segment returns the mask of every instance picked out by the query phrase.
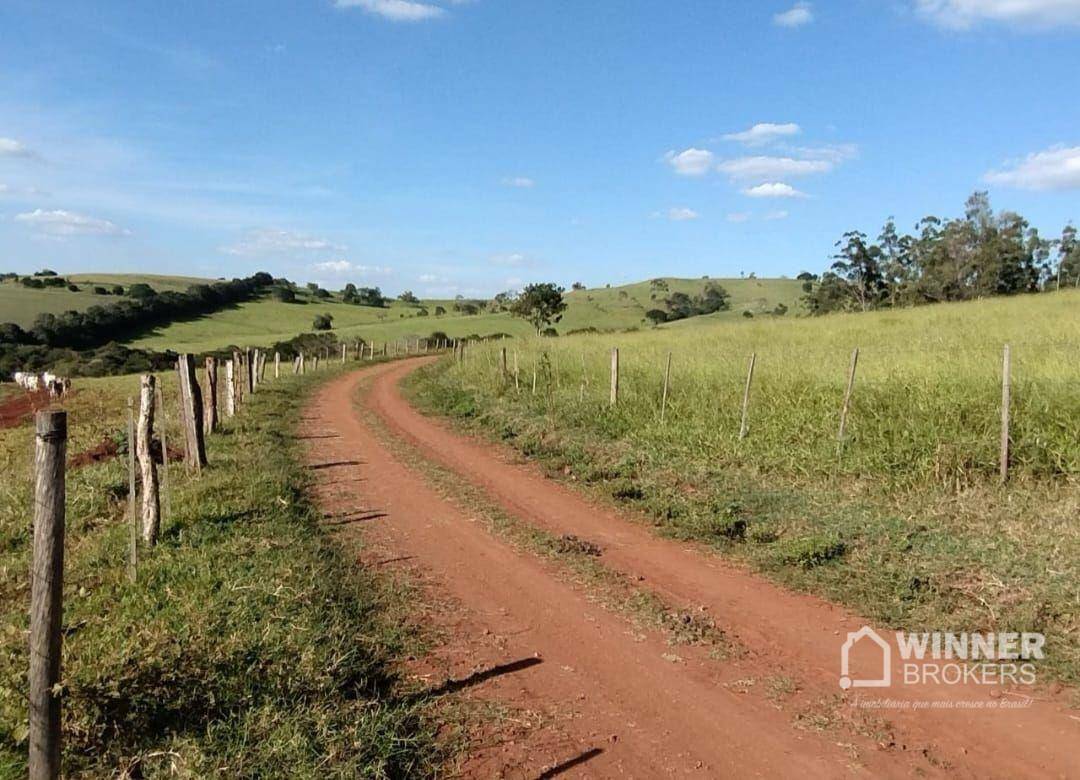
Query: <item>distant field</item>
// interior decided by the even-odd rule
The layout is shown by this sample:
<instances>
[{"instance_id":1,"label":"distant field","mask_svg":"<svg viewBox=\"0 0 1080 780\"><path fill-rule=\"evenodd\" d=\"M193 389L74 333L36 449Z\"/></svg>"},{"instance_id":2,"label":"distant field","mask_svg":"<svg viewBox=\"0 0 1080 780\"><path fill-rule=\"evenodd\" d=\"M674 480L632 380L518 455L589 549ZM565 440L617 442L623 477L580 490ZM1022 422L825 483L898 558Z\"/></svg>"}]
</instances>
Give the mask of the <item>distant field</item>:
<instances>
[{"instance_id":1,"label":"distant field","mask_svg":"<svg viewBox=\"0 0 1080 780\"><path fill-rule=\"evenodd\" d=\"M527 323L506 313L465 316L454 313L452 300L422 301L430 316L418 318L419 307L394 301L386 309L342 304L336 291L332 300L315 300L306 289L297 290L298 303L284 304L268 296L194 320L172 323L127 342L141 348L204 351L227 345L267 345L311 330L314 317L325 312L334 317L334 332L341 337L380 341L427 335L438 329L451 337L504 333L525 337L533 331ZM664 327L684 327L688 324L742 318L744 310L767 316L779 303L789 307L788 318L801 312L801 282L781 279L664 279L668 289L655 288L649 283L566 292L568 308L556 328L560 334L582 329L617 330L651 327L644 314L652 308L664 308L664 298L677 291L697 296L709 282L719 283L731 294L731 310L700 318L691 318ZM193 277L92 273L65 275L82 288L79 292L58 289L32 290L11 282L0 283L0 322L11 321L28 328L40 312L58 313L112 303L117 298L92 294L91 287L146 283L159 291L183 291L193 284L215 281ZM449 313L436 317L435 306L442 306Z\"/></svg>"},{"instance_id":2,"label":"distant field","mask_svg":"<svg viewBox=\"0 0 1080 780\"><path fill-rule=\"evenodd\" d=\"M756 315L770 313L779 303L788 306L788 317L803 312L801 282L788 279L683 279L664 277L668 290L656 289L648 281L619 287L601 288L570 292L566 296L569 308L558 328L560 333L591 326L602 328L624 328L649 325L643 321L647 311L656 308L664 309L663 299L675 291L697 296L709 282L719 284L730 294L730 310L709 315L707 319L730 319L743 316L743 311L749 311ZM692 318L678 322L685 324L701 324L702 318Z\"/></svg>"},{"instance_id":3,"label":"distant field","mask_svg":"<svg viewBox=\"0 0 1080 780\"><path fill-rule=\"evenodd\" d=\"M65 288L45 289L27 289L17 282L8 280L0 283L0 322L14 322L24 328L30 327L39 313L59 314L71 310L82 311L94 305L105 305L116 300L114 296L103 296L94 294L91 289L95 284L108 287L119 283L125 287L138 282L146 283L158 291L185 291L190 284L205 283L212 280L189 277L121 274L93 274L63 275L81 288L79 292L71 292Z\"/></svg>"},{"instance_id":4,"label":"distant field","mask_svg":"<svg viewBox=\"0 0 1080 780\"><path fill-rule=\"evenodd\" d=\"M191 321L174 323L133 341L131 345L143 348L203 351L230 344L243 345L269 344L310 330L315 315L329 312L334 318L334 331L339 337L381 341L427 335L438 329L451 337L505 333L524 337L533 333L529 323L505 313L464 316L452 312L453 301L424 301L430 316L416 317L418 308L395 301L386 309L341 304L339 300L317 301L303 291L298 294L299 303L287 304L266 298ZM618 330L652 327L643 319L646 310L663 307L663 297L677 291L698 295L709 280L666 279L669 292L657 291L653 301L650 283L567 292L568 309L556 327L560 334L579 329ZM780 302L790 307L789 317L800 311L801 283L793 280L714 279L732 295L732 310L714 315L704 320L740 318L746 309L759 313L771 311ZM449 314L434 316L435 306L442 305Z\"/></svg>"}]
</instances>

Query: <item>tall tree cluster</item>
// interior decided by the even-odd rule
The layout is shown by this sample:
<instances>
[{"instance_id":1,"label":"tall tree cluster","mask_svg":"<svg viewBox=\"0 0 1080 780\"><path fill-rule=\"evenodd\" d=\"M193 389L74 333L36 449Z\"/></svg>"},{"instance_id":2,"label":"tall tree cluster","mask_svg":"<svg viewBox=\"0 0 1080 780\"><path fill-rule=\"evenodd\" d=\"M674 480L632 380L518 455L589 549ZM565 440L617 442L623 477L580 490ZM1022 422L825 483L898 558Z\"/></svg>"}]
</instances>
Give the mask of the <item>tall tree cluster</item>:
<instances>
[{"instance_id":1,"label":"tall tree cluster","mask_svg":"<svg viewBox=\"0 0 1080 780\"><path fill-rule=\"evenodd\" d=\"M1075 227L1067 225L1059 239L1045 239L1020 215L1011 211L993 212L987 192L976 192L966 201L964 215L950 220L928 215L917 223L913 234L901 234L890 217L875 241L860 231L849 231L837 243L833 262L817 283L805 281L804 288L807 307L814 314L845 310L865 311L882 308L1006 295L1080 285L1080 244Z\"/></svg>"}]
</instances>

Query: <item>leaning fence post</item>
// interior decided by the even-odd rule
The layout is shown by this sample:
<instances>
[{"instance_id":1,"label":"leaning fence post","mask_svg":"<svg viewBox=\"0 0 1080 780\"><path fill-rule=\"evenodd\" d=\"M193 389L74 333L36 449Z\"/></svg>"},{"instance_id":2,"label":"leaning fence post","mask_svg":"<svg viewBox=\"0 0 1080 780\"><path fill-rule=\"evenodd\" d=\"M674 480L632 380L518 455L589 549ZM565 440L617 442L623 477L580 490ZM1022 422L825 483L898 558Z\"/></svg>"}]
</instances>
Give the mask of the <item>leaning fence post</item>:
<instances>
[{"instance_id":1,"label":"leaning fence post","mask_svg":"<svg viewBox=\"0 0 1080 780\"><path fill-rule=\"evenodd\" d=\"M60 776L61 718L60 677L66 491L65 480L67 417L65 411L40 411L35 416L35 476L33 544L31 578L29 656L29 780L53 780Z\"/></svg>"},{"instance_id":2,"label":"leaning fence post","mask_svg":"<svg viewBox=\"0 0 1080 780\"><path fill-rule=\"evenodd\" d=\"M1001 417L1000 452L999 473L1001 482L1005 483L1008 477L1010 450L1010 417L1011 395L1011 359L1010 346L1006 344L1003 351L1002 388Z\"/></svg>"},{"instance_id":3,"label":"leaning fence post","mask_svg":"<svg viewBox=\"0 0 1080 780\"><path fill-rule=\"evenodd\" d=\"M838 434L838 453L843 446L847 417L849 411L859 353L858 346L852 352L847 381L841 413Z\"/></svg>"},{"instance_id":4,"label":"leaning fence post","mask_svg":"<svg viewBox=\"0 0 1080 780\"><path fill-rule=\"evenodd\" d=\"M137 507L136 484L136 451L137 445L133 406L133 399L129 397L127 401L127 422L128 482L129 492L128 507L129 541L128 576L130 582L134 583L137 578L139 526Z\"/></svg>"},{"instance_id":5,"label":"leaning fence post","mask_svg":"<svg viewBox=\"0 0 1080 780\"><path fill-rule=\"evenodd\" d=\"M614 406L617 404L619 391L619 349L617 347L611 349L611 367L610 394L609 405Z\"/></svg>"},{"instance_id":6,"label":"leaning fence post","mask_svg":"<svg viewBox=\"0 0 1080 780\"><path fill-rule=\"evenodd\" d=\"M137 442L136 451L140 467L142 487L142 503L141 522L142 540L151 547L156 543L160 529L160 509L158 476L151 449L154 423L155 377L151 374L141 376L140 385L140 410L137 429Z\"/></svg>"},{"instance_id":7,"label":"leaning fence post","mask_svg":"<svg viewBox=\"0 0 1080 780\"><path fill-rule=\"evenodd\" d=\"M672 354L670 350L667 354L666 366L664 374L661 411L660 416L660 423L663 424L665 419L666 407L668 397L672 359Z\"/></svg>"},{"instance_id":8,"label":"leaning fence post","mask_svg":"<svg viewBox=\"0 0 1080 780\"><path fill-rule=\"evenodd\" d=\"M181 418L185 432L185 443L186 459L189 470L199 473L207 463L202 426L200 425L201 393L196 377L192 356L186 353L179 356L177 365L180 379L181 401Z\"/></svg>"},{"instance_id":9,"label":"leaning fence post","mask_svg":"<svg viewBox=\"0 0 1080 780\"><path fill-rule=\"evenodd\" d=\"M744 389L740 429L738 439L743 440L748 432L748 417L750 393L756 360L756 352L753 352L750 357L747 376Z\"/></svg>"},{"instance_id":10,"label":"leaning fence post","mask_svg":"<svg viewBox=\"0 0 1080 780\"><path fill-rule=\"evenodd\" d=\"M215 432L218 426L217 373L217 362L215 357L210 356L205 359L206 385L206 392L204 398L204 409L203 419L204 433L209 434Z\"/></svg>"}]
</instances>

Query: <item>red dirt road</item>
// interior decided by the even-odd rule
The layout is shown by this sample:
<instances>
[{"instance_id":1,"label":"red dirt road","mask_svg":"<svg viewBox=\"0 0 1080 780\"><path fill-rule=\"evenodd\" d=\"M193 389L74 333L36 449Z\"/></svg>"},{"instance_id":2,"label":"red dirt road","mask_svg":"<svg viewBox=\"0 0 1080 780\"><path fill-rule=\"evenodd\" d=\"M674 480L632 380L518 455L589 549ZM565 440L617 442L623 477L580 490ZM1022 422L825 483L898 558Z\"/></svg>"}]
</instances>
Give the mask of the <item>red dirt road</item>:
<instances>
[{"instance_id":1,"label":"red dirt road","mask_svg":"<svg viewBox=\"0 0 1080 780\"><path fill-rule=\"evenodd\" d=\"M397 381L420 364L420 360L381 365L336 379L320 391L309 411L313 431L337 437L319 441L317 461L337 463L322 497L332 509L360 502L373 518L364 522L363 535L383 564L398 559L423 576L435 602L450 601L432 620L448 628L447 671L454 676L524 661L471 687L466 693L528 714L490 736L462 770L467 775L531 777L562 763L570 776L831 776L872 773L876 776L1080 777L1080 720L1057 701L1036 701L1023 709L859 711L848 706L857 697L838 688L840 644L864 621L819 599L786 591L693 546L657 538L643 525L592 502L489 443L471 440L414 411L399 395ZM392 451L365 419L374 414L395 437L483 489L491 501L526 523L559 534L571 533L601 546L603 565L639 581L679 609L702 609L748 652L735 659L715 660L702 648L669 645L660 634L635 630L626 618L599 605L583 583L573 582L554 565L493 535L464 508L426 484L423 472ZM1014 693L980 687L933 686L900 691L895 685L885 693L890 699L942 702L964 699L1014 701ZM779 679L798 692L788 700L761 695L765 684ZM340 470L354 470L360 481L332 482ZM872 729L862 721L867 715L889 721Z\"/></svg>"}]
</instances>

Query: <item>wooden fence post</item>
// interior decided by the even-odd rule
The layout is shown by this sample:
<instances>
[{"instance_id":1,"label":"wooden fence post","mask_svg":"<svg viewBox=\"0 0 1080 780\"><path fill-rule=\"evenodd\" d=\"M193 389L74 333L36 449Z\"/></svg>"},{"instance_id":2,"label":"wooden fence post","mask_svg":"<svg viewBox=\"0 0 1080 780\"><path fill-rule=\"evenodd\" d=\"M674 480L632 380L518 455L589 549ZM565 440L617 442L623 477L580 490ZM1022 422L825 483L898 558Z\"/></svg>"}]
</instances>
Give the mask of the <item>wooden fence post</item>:
<instances>
[{"instance_id":1,"label":"wooden fence post","mask_svg":"<svg viewBox=\"0 0 1080 780\"><path fill-rule=\"evenodd\" d=\"M185 444L186 460L189 470L198 474L207 463L203 433L200 417L201 401L201 392L196 378L192 355L186 353L179 356L178 363L178 370L180 381L181 419L185 433Z\"/></svg>"},{"instance_id":2,"label":"wooden fence post","mask_svg":"<svg viewBox=\"0 0 1080 780\"><path fill-rule=\"evenodd\" d=\"M128 506L129 542L128 577L130 582L135 583L137 578L138 554L139 524L137 506L136 483L136 454L137 442L133 408L133 400L130 396L127 400L127 435L129 490Z\"/></svg>"},{"instance_id":3,"label":"wooden fence post","mask_svg":"<svg viewBox=\"0 0 1080 780\"><path fill-rule=\"evenodd\" d=\"M267 354L265 351L261 351L260 353L259 370L259 382L261 383L265 381L265 374L266 368Z\"/></svg>"},{"instance_id":4,"label":"wooden fence post","mask_svg":"<svg viewBox=\"0 0 1080 780\"><path fill-rule=\"evenodd\" d=\"M515 388L515 392L520 392L519 370L518 351L515 349L513 353L513 368Z\"/></svg>"},{"instance_id":5,"label":"wooden fence post","mask_svg":"<svg viewBox=\"0 0 1080 780\"><path fill-rule=\"evenodd\" d=\"M1000 480L1004 485L1008 478L1010 450L1010 418L1011 396L1011 357L1010 346L1006 344L1003 351L1002 385L1001 420L999 474Z\"/></svg>"},{"instance_id":6,"label":"wooden fence post","mask_svg":"<svg viewBox=\"0 0 1080 780\"><path fill-rule=\"evenodd\" d=\"M614 406L617 404L619 391L619 349L617 347L611 349L611 367L610 394L609 405Z\"/></svg>"},{"instance_id":7,"label":"wooden fence post","mask_svg":"<svg viewBox=\"0 0 1080 780\"><path fill-rule=\"evenodd\" d=\"M142 375L140 382L140 410L137 428L137 442L136 451L140 467L142 488L141 525L142 540L149 546L155 545L160 531L160 508L158 474L151 447L153 439L155 390L156 380L152 374Z\"/></svg>"},{"instance_id":8,"label":"wooden fence post","mask_svg":"<svg viewBox=\"0 0 1080 780\"><path fill-rule=\"evenodd\" d=\"M233 351L233 358L234 404L234 413L239 410L239 407L243 399L242 394L243 383L242 380L243 371L242 358L240 351Z\"/></svg>"},{"instance_id":9,"label":"wooden fence post","mask_svg":"<svg viewBox=\"0 0 1080 780\"><path fill-rule=\"evenodd\" d=\"M67 418L65 411L40 411L35 417L35 479L30 608L29 669L29 780L54 780L61 775L61 699L56 687L61 681L60 671L62 631L65 517L66 486L65 481Z\"/></svg>"},{"instance_id":10,"label":"wooden fence post","mask_svg":"<svg viewBox=\"0 0 1080 780\"><path fill-rule=\"evenodd\" d=\"M218 398L217 391L218 385L217 362L216 357L210 356L205 359L206 383L206 391L204 396L203 423L205 434L210 434L216 431L219 422L218 413Z\"/></svg>"},{"instance_id":11,"label":"wooden fence post","mask_svg":"<svg viewBox=\"0 0 1080 780\"><path fill-rule=\"evenodd\" d=\"M347 347L345 343L341 343L341 362L343 365L346 361L346 353Z\"/></svg>"},{"instance_id":12,"label":"wooden fence post","mask_svg":"<svg viewBox=\"0 0 1080 780\"><path fill-rule=\"evenodd\" d=\"M846 422L849 411L858 359L859 353L858 346L852 352L847 381L840 418L838 434L838 454L843 446L846 427Z\"/></svg>"},{"instance_id":13,"label":"wooden fence post","mask_svg":"<svg viewBox=\"0 0 1080 780\"><path fill-rule=\"evenodd\" d=\"M280 376L280 352L275 351L274 358L274 378L279 380Z\"/></svg>"},{"instance_id":14,"label":"wooden fence post","mask_svg":"<svg viewBox=\"0 0 1080 780\"><path fill-rule=\"evenodd\" d=\"M670 350L667 354L666 366L664 374L661 411L660 416L660 421L662 425L665 420L666 406L668 397L672 359L672 354Z\"/></svg>"},{"instance_id":15,"label":"wooden fence post","mask_svg":"<svg viewBox=\"0 0 1080 780\"><path fill-rule=\"evenodd\" d=\"M499 364L500 374L503 379L505 379L508 373L507 358L507 349L503 346L500 351Z\"/></svg>"},{"instance_id":16,"label":"wooden fence post","mask_svg":"<svg viewBox=\"0 0 1080 780\"><path fill-rule=\"evenodd\" d=\"M161 524L166 523L171 515L171 507L169 487L169 460L167 444L167 421L162 390L158 387L157 398L161 430L161 444L162 470L161 491L164 496L164 511L161 517Z\"/></svg>"},{"instance_id":17,"label":"wooden fence post","mask_svg":"<svg viewBox=\"0 0 1080 780\"><path fill-rule=\"evenodd\" d=\"M252 395L255 391L255 374L253 370L253 352L252 348L247 348L245 352L246 384L246 395Z\"/></svg>"},{"instance_id":18,"label":"wooden fence post","mask_svg":"<svg viewBox=\"0 0 1080 780\"><path fill-rule=\"evenodd\" d=\"M225 410L226 416L230 418L235 415L236 407L236 380L234 374L234 360L227 360L225 364L225 373L226 395Z\"/></svg>"},{"instance_id":19,"label":"wooden fence post","mask_svg":"<svg viewBox=\"0 0 1080 780\"><path fill-rule=\"evenodd\" d=\"M740 441L745 438L748 432L748 417L750 393L756 360L756 352L753 352L750 357L747 376L744 389L740 428L738 437Z\"/></svg>"},{"instance_id":20,"label":"wooden fence post","mask_svg":"<svg viewBox=\"0 0 1080 780\"><path fill-rule=\"evenodd\" d=\"M302 351L299 356L299 371L300 375L304 375L306 367L305 366L305 356Z\"/></svg>"},{"instance_id":21,"label":"wooden fence post","mask_svg":"<svg viewBox=\"0 0 1080 780\"><path fill-rule=\"evenodd\" d=\"M313 371L318 371L319 367L319 360L320 356L317 352L313 357Z\"/></svg>"}]
</instances>

